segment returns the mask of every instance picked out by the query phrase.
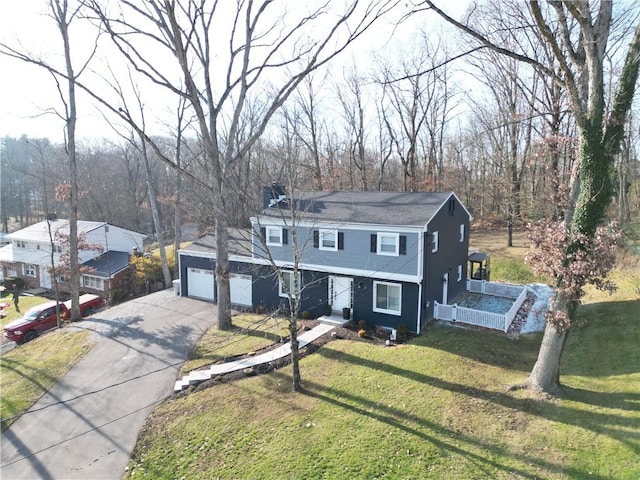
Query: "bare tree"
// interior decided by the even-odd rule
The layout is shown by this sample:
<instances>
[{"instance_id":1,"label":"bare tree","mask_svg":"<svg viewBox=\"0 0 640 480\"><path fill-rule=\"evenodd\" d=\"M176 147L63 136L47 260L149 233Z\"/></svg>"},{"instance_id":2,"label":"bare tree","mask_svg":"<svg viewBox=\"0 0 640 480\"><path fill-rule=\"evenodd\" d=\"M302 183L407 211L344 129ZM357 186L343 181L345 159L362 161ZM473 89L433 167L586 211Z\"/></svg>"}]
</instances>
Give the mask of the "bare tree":
<instances>
[{"instance_id":1,"label":"bare tree","mask_svg":"<svg viewBox=\"0 0 640 480\"><path fill-rule=\"evenodd\" d=\"M472 19L461 22L447 14L430 0L420 2L421 9L430 9L488 48L530 65L543 75L553 79L566 92L570 110L575 119L579 138L579 154L571 184L563 226L565 232L556 236L568 241L559 265L575 262L576 252L589 247L598 227L603 221L612 198L613 188L610 172L624 136L624 125L633 100L640 63L640 28L636 5L629 32L629 45L623 56L623 67L615 87L611 89L612 102L607 109L604 75L604 58L608 51L613 22L613 2L596 2L551 1L543 5L537 0L528 2L530 23L513 25L513 29L528 30L532 36L548 44L559 67L557 70L531 55L521 44L512 49L503 47L490 32L483 34L473 27ZM526 385L540 390L555 391L559 388L560 360L565 344L565 339L575 317L583 284L596 280L587 276L567 278L557 273L556 289L538 357Z\"/></svg>"},{"instance_id":2,"label":"bare tree","mask_svg":"<svg viewBox=\"0 0 640 480\"><path fill-rule=\"evenodd\" d=\"M216 276L218 288L218 325L221 330L231 328L227 241L228 199L235 186L229 183L228 171L242 161L265 129L269 120L307 75L330 61L395 5L396 1L380 0L364 5L357 1L352 1L328 28L312 28L329 13L329 3L308 12L301 6L291 9L286 15L276 11L272 1L240 1L232 10L220 2L192 0L179 3L166 0L153 0L142 4L128 0L119 1L119 12L113 15L96 0L91 2L94 12L118 49L140 74L173 94L186 98L196 120L205 158L211 169L211 203L216 221ZM253 130L238 143L242 114L248 106L254 105L252 101L260 99ZM175 70L166 70L165 65L177 67L180 74L180 83L175 82ZM224 43L214 43L214 34L226 36ZM157 55L165 54L166 62L158 62ZM152 50L155 56L152 60L147 54Z\"/></svg>"}]
</instances>

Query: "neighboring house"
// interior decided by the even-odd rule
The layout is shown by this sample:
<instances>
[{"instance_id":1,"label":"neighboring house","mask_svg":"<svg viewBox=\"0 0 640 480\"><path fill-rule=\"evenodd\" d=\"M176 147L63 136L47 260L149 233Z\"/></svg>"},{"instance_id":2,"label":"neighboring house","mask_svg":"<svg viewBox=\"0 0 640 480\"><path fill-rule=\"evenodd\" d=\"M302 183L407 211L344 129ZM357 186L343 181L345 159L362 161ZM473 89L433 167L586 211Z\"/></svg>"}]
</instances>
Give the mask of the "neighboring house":
<instances>
[{"instance_id":1,"label":"neighboring house","mask_svg":"<svg viewBox=\"0 0 640 480\"><path fill-rule=\"evenodd\" d=\"M332 312L351 314L355 320L391 328L404 324L412 332L421 332L433 315L433 301L445 304L466 290L470 214L453 192L301 192L293 199L286 196L283 187L264 188L264 209L251 220L252 230L232 232L229 263L232 303L240 307L269 310L286 307L287 291L293 284L293 266L298 265L301 302L300 311L316 316ZM216 301L215 265L215 237L207 236L179 251L182 295ZM274 265L281 270L286 286L274 272Z\"/></svg>"},{"instance_id":2,"label":"neighboring house","mask_svg":"<svg viewBox=\"0 0 640 480\"><path fill-rule=\"evenodd\" d=\"M6 235L5 239L11 241L9 245L0 248L0 266L4 277L21 277L24 281L25 289L33 288L54 289L50 272L52 249L54 264L59 265L61 256L69 247L56 236L56 232L68 237L69 233L69 221L61 219L53 219L48 221L43 221ZM83 250L79 252L79 263L88 269L88 273L82 275L80 286L82 292L96 293L108 297L111 283L128 268L130 254L134 251L142 251L144 236L139 233L102 222L78 221L78 235L84 237L86 244L99 245L103 250ZM68 291L69 287L67 279L58 278L58 286L63 291Z\"/></svg>"}]
</instances>

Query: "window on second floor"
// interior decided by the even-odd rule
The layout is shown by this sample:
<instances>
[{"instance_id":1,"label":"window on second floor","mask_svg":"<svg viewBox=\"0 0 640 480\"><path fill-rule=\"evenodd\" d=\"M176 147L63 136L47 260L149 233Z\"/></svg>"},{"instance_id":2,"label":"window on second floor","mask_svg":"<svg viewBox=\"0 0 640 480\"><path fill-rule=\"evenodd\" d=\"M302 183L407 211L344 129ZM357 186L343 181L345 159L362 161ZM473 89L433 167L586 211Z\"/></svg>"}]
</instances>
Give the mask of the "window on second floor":
<instances>
[{"instance_id":1,"label":"window on second floor","mask_svg":"<svg viewBox=\"0 0 640 480\"><path fill-rule=\"evenodd\" d=\"M463 267L462 265L458 265L457 270L457 280L458 282L462 281L463 275Z\"/></svg>"},{"instance_id":2,"label":"window on second floor","mask_svg":"<svg viewBox=\"0 0 640 480\"><path fill-rule=\"evenodd\" d=\"M16 248L25 249L26 249L26 242L20 240L16 240L15 243Z\"/></svg>"},{"instance_id":3,"label":"window on second floor","mask_svg":"<svg viewBox=\"0 0 640 480\"><path fill-rule=\"evenodd\" d=\"M383 232L371 235L371 252L381 255L393 256L406 255L406 236L393 233Z\"/></svg>"},{"instance_id":4,"label":"window on second floor","mask_svg":"<svg viewBox=\"0 0 640 480\"><path fill-rule=\"evenodd\" d=\"M261 232L262 237L268 246L281 246L288 243L288 230L280 227L272 226L262 227Z\"/></svg>"},{"instance_id":5,"label":"window on second floor","mask_svg":"<svg viewBox=\"0 0 640 480\"><path fill-rule=\"evenodd\" d=\"M338 249L338 234L337 230L328 230L320 229L319 232L319 248L322 250L330 250L334 251Z\"/></svg>"},{"instance_id":6,"label":"window on second floor","mask_svg":"<svg viewBox=\"0 0 640 480\"><path fill-rule=\"evenodd\" d=\"M460 224L460 235L459 240L460 242L464 242L465 238L465 224Z\"/></svg>"},{"instance_id":7,"label":"window on second floor","mask_svg":"<svg viewBox=\"0 0 640 480\"><path fill-rule=\"evenodd\" d=\"M436 253L439 249L439 234L437 231L432 233L432 238L431 247L432 245L431 251L432 253Z\"/></svg>"},{"instance_id":8,"label":"window on second floor","mask_svg":"<svg viewBox=\"0 0 640 480\"><path fill-rule=\"evenodd\" d=\"M60 245L54 245L53 248L53 252L56 253L61 254L62 252L62 246Z\"/></svg>"},{"instance_id":9,"label":"window on second floor","mask_svg":"<svg viewBox=\"0 0 640 480\"><path fill-rule=\"evenodd\" d=\"M24 268L25 272L25 275L31 277L36 277L37 266L33 264L25 264Z\"/></svg>"}]
</instances>

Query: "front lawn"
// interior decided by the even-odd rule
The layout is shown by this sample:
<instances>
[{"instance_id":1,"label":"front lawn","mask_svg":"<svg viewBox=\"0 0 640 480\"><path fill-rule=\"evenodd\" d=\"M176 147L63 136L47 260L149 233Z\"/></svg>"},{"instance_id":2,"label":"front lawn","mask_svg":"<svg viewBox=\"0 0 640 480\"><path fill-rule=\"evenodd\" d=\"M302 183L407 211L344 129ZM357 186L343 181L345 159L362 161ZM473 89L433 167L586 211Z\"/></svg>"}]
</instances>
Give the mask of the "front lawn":
<instances>
[{"instance_id":1,"label":"front lawn","mask_svg":"<svg viewBox=\"0 0 640 480\"><path fill-rule=\"evenodd\" d=\"M63 328L47 334L21 346L5 354L0 357L0 415L3 431L55 384L88 352L91 345L87 331L80 332L67 330Z\"/></svg>"},{"instance_id":2,"label":"front lawn","mask_svg":"<svg viewBox=\"0 0 640 480\"><path fill-rule=\"evenodd\" d=\"M640 334L640 301L625 272L615 271L622 288L612 298L590 290L579 313L586 324L570 333L562 364L563 397L553 398L525 390L510 391L508 387L525 380L536 359L542 334L528 334L512 340L501 334L461 328L432 327L411 342L393 347L361 341L333 340L300 361L304 393L291 393L290 366L266 374L202 387L174 396L151 414L141 434L125 479L272 479L293 478L316 479L640 479ZM517 236L515 249L498 248L501 233L474 235L471 243L492 254L493 279L519 283L538 281L521 261L526 250L522 235Z\"/></svg>"},{"instance_id":3,"label":"front lawn","mask_svg":"<svg viewBox=\"0 0 640 480\"><path fill-rule=\"evenodd\" d=\"M265 375L224 383L172 398L152 413L139 439L127 478L242 479L323 478L493 479L640 478L640 465L637 460L640 449L640 372L638 300L586 306L581 312L589 323L570 337L562 367L566 389L564 398L552 399L526 391L509 391L507 386L524 381L536 358L540 335L524 335L513 341L502 335L458 328L433 327L410 343L389 348L365 342L334 340L302 360L301 369L305 393L291 394L290 366Z\"/></svg>"}]
</instances>

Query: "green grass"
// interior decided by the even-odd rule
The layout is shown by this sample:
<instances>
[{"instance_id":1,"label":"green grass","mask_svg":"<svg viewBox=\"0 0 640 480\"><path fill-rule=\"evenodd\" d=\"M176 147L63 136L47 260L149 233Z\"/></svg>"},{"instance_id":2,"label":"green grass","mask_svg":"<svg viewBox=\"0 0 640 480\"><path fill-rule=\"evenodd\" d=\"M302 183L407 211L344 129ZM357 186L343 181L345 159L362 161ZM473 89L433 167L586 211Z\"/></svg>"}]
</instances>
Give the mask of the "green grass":
<instances>
[{"instance_id":1,"label":"green grass","mask_svg":"<svg viewBox=\"0 0 640 480\"><path fill-rule=\"evenodd\" d=\"M507 386L524 380L536 358L540 335L524 336L517 340L481 331L435 327L410 343L389 349L364 342L333 341L301 362L305 393L290 394L290 369L232 382L171 399L153 412L138 443L128 478L175 478L196 479L219 478L265 479L292 478L412 478L457 479L567 478L632 479L640 477L640 465L637 461L640 445L640 359L637 347L640 333L639 302L615 302L615 318L609 318L603 305L586 306L583 313L591 321L571 335L562 367L566 395L554 400L525 391L508 391Z\"/></svg>"},{"instance_id":2,"label":"green grass","mask_svg":"<svg viewBox=\"0 0 640 480\"><path fill-rule=\"evenodd\" d=\"M18 417L54 385L87 353L91 345L88 338L88 332L72 332L65 329L61 329L38 338L3 355L0 361L0 416L2 420L2 432Z\"/></svg>"},{"instance_id":3,"label":"green grass","mask_svg":"<svg viewBox=\"0 0 640 480\"><path fill-rule=\"evenodd\" d=\"M288 319L267 317L263 315L244 314L233 316L232 321L233 328L228 331L221 331L216 328L211 329L202 337L192 353L189 360L182 366L180 374L184 374L203 366L225 361L231 357L261 349L279 341L284 337L288 336Z\"/></svg>"},{"instance_id":4,"label":"green grass","mask_svg":"<svg viewBox=\"0 0 640 480\"><path fill-rule=\"evenodd\" d=\"M579 313L586 326L571 330L562 363L563 396L554 399L525 390L509 391L508 386L524 381L536 360L541 334L523 335L513 341L501 334L457 328L432 327L408 344L387 348L364 342L332 341L300 362L304 393L291 393L290 367L263 375L224 383L171 398L152 413L138 441L126 478L182 479L382 479L640 479L640 314L640 302L622 270L613 273L622 287L612 298L590 289ZM495 247L498 237L484 234L483 241L492 248L495 277L514 282L531 278L522 264L524 244L510 249Z\"/></svg>"}]
</instances>

